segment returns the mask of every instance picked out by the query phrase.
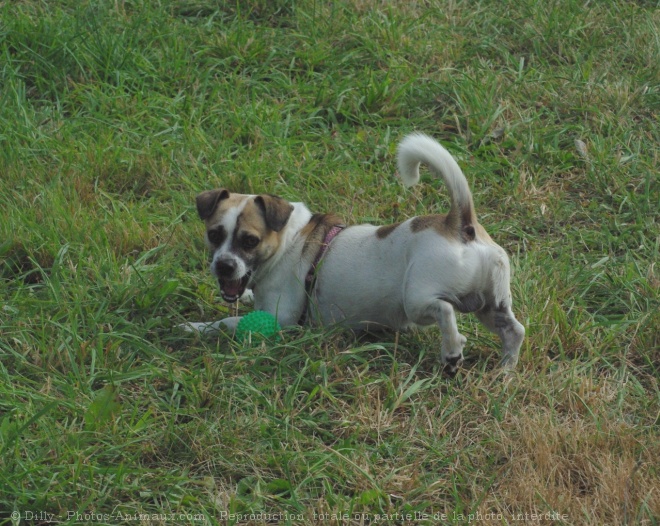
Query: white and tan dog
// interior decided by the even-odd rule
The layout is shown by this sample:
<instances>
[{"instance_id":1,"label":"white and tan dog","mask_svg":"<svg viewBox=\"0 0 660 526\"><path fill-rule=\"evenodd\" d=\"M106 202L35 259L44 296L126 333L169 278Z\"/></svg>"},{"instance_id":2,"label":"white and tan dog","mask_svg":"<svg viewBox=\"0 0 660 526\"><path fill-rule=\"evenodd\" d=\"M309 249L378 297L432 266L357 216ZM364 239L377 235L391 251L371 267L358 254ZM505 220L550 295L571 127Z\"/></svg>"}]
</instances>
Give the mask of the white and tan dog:
<instances>
[{"instance_id":1,"label":"white and tan dog","mask_svg":"<svg viewBox=\"0 0 660 526\"><path fill-rule=\"evenodd\" d=\"M512 312L509 262L505 251L495 243L477 221L468 184L458 164L442 146L426 135L412 133L401 142L398 152L399 172L405 186L418 183L420 162L426 164L435 175L443 178L452 197L449 214L414 217L402 223L379 227L368 224L344 227L336 216L328 214L312 214L303 203L292 203L272 195L242 195L219 189L203 192L196 199L198 214L206 225L206 239L213 254L211 269L219 283L223 298L234 303L250 288L254 293L254 308L272 313L283 327L304 323L341 324L354 328L384 326L396 329L437 324L442 332L441 358L449 373L454 373L463 360L462 349L467 339L458 332L454 311L473 312L487 328L499 335L502 341L502 365L509 370L516 366L525 331ZM241 317L231 317L212 323L190 323L186 328L203 332L235 328Z\"/></svg>"}]
</instances>

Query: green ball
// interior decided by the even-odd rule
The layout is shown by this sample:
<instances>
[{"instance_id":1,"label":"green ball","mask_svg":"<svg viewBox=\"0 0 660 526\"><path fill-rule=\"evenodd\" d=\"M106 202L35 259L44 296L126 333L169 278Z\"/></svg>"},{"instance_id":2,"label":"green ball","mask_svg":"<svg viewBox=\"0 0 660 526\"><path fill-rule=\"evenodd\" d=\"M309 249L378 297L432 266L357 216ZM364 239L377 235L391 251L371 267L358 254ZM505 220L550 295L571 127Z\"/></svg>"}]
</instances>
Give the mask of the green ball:
<instances>
[{"instance_id":1,"label":"green ball","mask_svg":"<svg viewBox=\"0 0 660 526\"><path fill-rule=\"evenodd\" d=\"M238 340L246 340L251 339L253 341L272 338L277 342L280 338L280 334L281 328L275 317L267 311L255 311L243 316L236 327L235 335Z\"/></svg>"}]
</instances>

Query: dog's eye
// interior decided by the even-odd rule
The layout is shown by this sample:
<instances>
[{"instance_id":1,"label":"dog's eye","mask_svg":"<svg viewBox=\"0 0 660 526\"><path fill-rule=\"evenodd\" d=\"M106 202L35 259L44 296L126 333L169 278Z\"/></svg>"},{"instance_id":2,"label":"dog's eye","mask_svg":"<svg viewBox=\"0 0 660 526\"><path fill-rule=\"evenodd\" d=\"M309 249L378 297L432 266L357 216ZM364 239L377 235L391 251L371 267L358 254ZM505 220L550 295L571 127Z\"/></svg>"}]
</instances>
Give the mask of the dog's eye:
<instances>
[{"instance_id":1,"label":"dog's eye","mask_svg":"<svg viewBox=\"0 0 660 526\"><path fill-rule=\"evenodd\" d=\"M207 236L210 243L214 245L221 245L224 240L225 236L223 229L216 229L207 231Z\"/></svg>"},{"instance_id":2,"label":"dog's eye","mask_svg":"<svg viewBox=\"0 0 660 526\"><path fill-rule=\"evenodd\" d=\"M255 236L251 235L247 235L241 239L241 244L244 249L252 249L256 247L259 243L259 238Z\"/></svg>"}]
</instances>

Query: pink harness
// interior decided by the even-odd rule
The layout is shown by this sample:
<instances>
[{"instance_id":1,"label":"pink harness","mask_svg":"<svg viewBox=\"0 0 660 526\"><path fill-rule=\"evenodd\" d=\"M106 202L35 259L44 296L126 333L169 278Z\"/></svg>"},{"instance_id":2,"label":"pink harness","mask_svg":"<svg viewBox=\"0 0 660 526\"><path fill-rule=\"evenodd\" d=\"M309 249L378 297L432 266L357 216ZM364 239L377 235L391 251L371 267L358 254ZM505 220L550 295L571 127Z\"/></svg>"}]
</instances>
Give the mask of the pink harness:
<instances>
[{"instance_id":1,"label":"pink harness","mask_svg":"<svg viewBox=\"0 0 660 526\"><path fill-rule=\"evenodd\" d=\"M306 277L306 284L313 284L317 268L321 260L328 248L333 239L345 228L343 225L336 225L330 229L320 247L316 257L309 270Z\"/></svg>"},{"instance_id":2,"label":"pink harness","mask_svg":"<svg viewBox=\"0 0 660 526\"><path fill-rule=\"evenodd\" d=\"M331 242L345 227L344 225L336 225L329 230L325 237L323 242L320 247L315 259L308 272L305 279L305 288L307 297L305 307L300 317L298 324L303 326L307 320L307 314L310 298L315 285L317 269Z\"/></svg>"}]
</instances>

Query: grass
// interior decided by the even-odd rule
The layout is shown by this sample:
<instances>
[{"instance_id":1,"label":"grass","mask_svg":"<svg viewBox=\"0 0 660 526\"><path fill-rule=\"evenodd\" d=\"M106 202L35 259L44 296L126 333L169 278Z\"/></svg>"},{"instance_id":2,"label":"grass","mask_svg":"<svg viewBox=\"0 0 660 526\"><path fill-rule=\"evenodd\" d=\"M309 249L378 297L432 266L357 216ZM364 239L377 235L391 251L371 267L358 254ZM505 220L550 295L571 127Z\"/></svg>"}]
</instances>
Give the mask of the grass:
<instances>
[{"instance_id":1,"label":"grass","mask_svg":"<svg viewBox=\"0 0 660 526\"><path fill-rule=\"evenodd\" d=\"M657 2L498 1L385 3L368 0L321 2L184 0L91 2L25 0L0 5L0 524L88 523L329 524L541 523L599 525L659 524L660 516L659 258L660 16ZM414 129L434 135L456 155L468 176L481 222L512 257L514 310L528 330L516 376L505 382L497 374L498 342L469 316L458 319L469 341L465 367L453 381L439 375L437 329L368 341L340 331L302 329L288 332L280 343L250 347L223 337L203 340L172 329L178 322L220 319L227 311L210 276L194 199L197 192L222 185L237 191L268 192L308 203L315 211L337 211L349 222L386 223L447 208L445 188L433 180L405 193L395 178L394 154L398 140Z\"/></svg>"}]
</instances>

